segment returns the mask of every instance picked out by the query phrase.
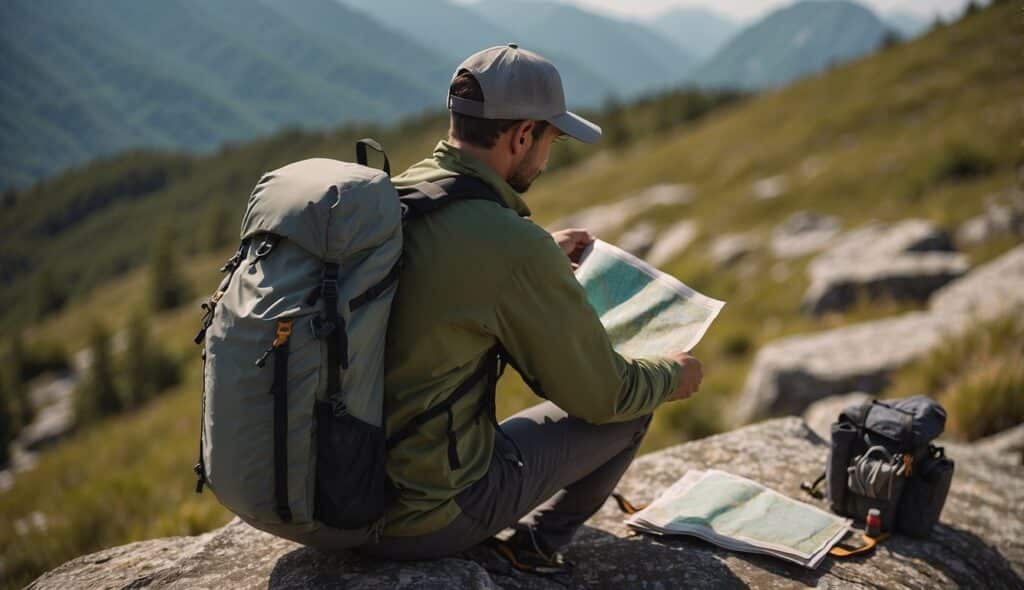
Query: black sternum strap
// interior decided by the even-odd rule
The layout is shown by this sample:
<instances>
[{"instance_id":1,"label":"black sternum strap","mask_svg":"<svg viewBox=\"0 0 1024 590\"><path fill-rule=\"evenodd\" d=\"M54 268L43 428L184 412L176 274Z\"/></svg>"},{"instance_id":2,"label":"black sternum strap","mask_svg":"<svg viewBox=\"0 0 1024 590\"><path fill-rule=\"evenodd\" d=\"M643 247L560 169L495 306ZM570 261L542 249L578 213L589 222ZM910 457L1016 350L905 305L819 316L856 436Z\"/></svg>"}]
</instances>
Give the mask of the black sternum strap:
<instances>
[{"instance_id":1,"label":"black sternum strap","mask_svg":"<svg viewBox=\"0 0 1024 590\"><path fill-rule=\"evenodd\" d=\"M290 522L292 517L289 505L288 492L287 421L288 417L287 404L287 390L289 345L287 341L274 348L273 375L271 390L273 397L273 425L275 512L285 522Z\"/></svg>"}]
</instances>

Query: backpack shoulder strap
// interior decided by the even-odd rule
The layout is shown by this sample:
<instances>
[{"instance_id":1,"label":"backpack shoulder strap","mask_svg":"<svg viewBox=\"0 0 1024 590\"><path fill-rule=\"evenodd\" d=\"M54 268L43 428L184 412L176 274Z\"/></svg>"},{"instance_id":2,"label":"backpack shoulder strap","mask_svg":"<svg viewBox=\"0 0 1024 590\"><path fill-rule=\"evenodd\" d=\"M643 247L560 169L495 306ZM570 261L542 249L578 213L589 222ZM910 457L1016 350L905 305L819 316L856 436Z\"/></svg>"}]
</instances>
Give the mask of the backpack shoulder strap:
<instances>
[{"instance_id":1,"label":"backpack shoulder strap","mask_svg":"<svg viewBox=\"0 0 1024 590\"><path fill-rule=\"evenodd\" d=\"M483 180L469 175L460 175L433 182L422 182L399 191L402 210L403 221L422 216L440 208L454 200L463 199L470 199L491 201L504 208L508 207L494 188Z\"/></svg>"}]
</instances>

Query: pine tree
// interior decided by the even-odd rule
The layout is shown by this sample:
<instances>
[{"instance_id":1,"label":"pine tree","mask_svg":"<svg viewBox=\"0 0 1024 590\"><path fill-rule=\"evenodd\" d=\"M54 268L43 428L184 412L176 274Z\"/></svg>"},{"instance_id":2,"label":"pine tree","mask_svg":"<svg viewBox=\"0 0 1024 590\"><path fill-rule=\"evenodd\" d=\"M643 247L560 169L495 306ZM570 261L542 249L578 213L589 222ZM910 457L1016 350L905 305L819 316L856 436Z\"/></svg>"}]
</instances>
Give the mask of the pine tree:
<instances>
[{"instance_id":1,"label":"pine tree","mask_svg":"<svg viewBox=\"0 0 1024 590\"><path fill-rule=\"evenodd\" d=\"M125 380L125 402L128 407L138 406L152 395L152 385L149 378L150 350L150 339L145 318L141 313L135 313L129 320L126 330L126 347L123 359L123 373Z\"/></svg>"},{"instance_id":2,"label":"pine tree","mask_svg":"<svg viewBox=\"0 0 1024 590\"><path fill-rule=\"evenodd\" d=\"M32 280L30 301L32 306L32 315L35 319L39 319L63 307L67 299L67 289L58 281L54 271L50 266L45 266L35 274Z\"/></svg>"},{"instance_id":3,"label":"pine tree","mask_svg":"<svg viewBox=\"0 0 1024 590\"><path fill-rule=\"evenodd\" d=\"M15 423L15 415L16 411L14 401L14 392L9 389L9 383L8 370L4 370L0 375L0 467L7 465L9 461L9 445L14 439L18 430Z\"/></svg>"},{"instance_id":4,"label":"pine tree","mask_svg":"<svg viewBox=\"0 0 1024 590\"><path fill-rule=\"evenodd\" d=\"M232 221L230 212L223 204L218 202L212 206L209 214L206 219L203 238L203 247L207 250L217 250L227 245L235 235L233 231Z\"/></svg>"},{"instance_id":5,"label":"pine tree","mask_svg":"<svg viewBox=\"0 0 1024 590\"><path fill-rule=\"evenodd\" d=\"M621 148L630 142L632 138L627 122L625 119L623 107L614 99L610 99L607 103L604 109L605 115L602 121L602 125L603 135L608 143L614 148Z\"/></svg>"},{"instance_id":6,"label":"pine tree","mask_svg":"<svg viewBox=\"0 0 1024 590\"><path fill-rule=\"evenodd\" d=\"M126 406L135 407L145 402L167 387L178 383L180 376L177 364L151 336L146 317L142 312L135 312L130 319L126 331L126 348L122 362L122 373L124 377L124 389Z\"/></svg>"},{"instance_id":7,"label":"pine tree","mask_svg":"<svg viewBox=\"0 0 1024 590\"><path fill-rule=\"evenodd\" d=\"M121 411L124 405L115 380L111 349L111 339L108 331L100 323L95 323L91 329L89 350L91 361L77 395L76 404L77 416L80 423L87 423Z\"/></svg>"},{"instance_id":8,"label":"pine tree","mask_svg":"<svg viewBox=\"0 0 1024 590\"><path fill-rule=\"evenodd\" d=\"M30 400L25 382L29 372L28 367L30 363L23 346L20 333L15 333L8 344L6 356L3 360L0 369L0 385L4 389L12 422L12 427L16 432L29 424L35 418L35 411Z\"/></svg>"},{"instance_id":9,"label":"pine tree","mask_svg":"<svg viewBox=\"0 0 1024 590\"><path fill-rule=\"evenodd\" d=\"M175 237L169 229L165 228L158 232L152 248L149 266L149 286L151 307L157 311L169 309L176 307L187 301L190 296L187 282L181 273L178 264L178 259L174 248L175 242Z\"/></svg>"}]
</instances>

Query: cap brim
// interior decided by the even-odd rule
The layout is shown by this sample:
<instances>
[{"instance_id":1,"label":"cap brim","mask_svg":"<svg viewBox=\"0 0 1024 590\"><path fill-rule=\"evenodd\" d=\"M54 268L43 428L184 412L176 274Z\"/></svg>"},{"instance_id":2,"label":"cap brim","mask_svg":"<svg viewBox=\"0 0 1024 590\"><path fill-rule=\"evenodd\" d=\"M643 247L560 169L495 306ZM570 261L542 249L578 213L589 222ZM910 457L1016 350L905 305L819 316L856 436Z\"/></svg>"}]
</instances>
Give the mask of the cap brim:
<instances>
[{"instance_id":1,"label":"cap brim","mask_svg":"<svg viewBox=\"0 0 1024 590\"><path fill-rule=\"evenodd\" d=\"M564 133L576 139L585 143L593 143L600 139L602 135L602 131L601 127L586 119L568 111L547 120L553 125Z\"/></svg>"}]
</instances>

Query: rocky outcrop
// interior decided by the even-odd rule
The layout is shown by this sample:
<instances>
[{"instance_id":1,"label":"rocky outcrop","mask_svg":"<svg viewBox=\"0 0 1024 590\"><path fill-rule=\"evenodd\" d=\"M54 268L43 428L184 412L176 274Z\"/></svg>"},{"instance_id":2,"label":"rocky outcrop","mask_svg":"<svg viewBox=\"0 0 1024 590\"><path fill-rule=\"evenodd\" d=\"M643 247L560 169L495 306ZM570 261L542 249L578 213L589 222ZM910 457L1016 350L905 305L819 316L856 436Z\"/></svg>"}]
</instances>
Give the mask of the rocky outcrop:
<instances>
[{"instance_id":1,"label":"rocky outcrop","mask_svg":"<svg viewBox=\"0 0 1024 590\"><path fill-rule=\"evenodd\" d=\"M811 404L803 414L803 418L810 429L824 439L829 440L831 436L831 424L835 422L841 411L850 406L862 404L874 397L869 394L860 392L846 394L827 397Z\"/></svg>"},{"instance_id":2,"label":"rocky outcrop","mask_svg":"<svg viewBox=\"0 0 1024 590\"><path fill-rule=\"evenodd\" d=\"M685 205L693 199L693 188L687 185L675 184L659 184L653 185L634 194L626 196L612 203L598 205L581 210L552 224L551 229L578 228L585 228L597 236L606 238L610 234L614 233L622 228L630 221L658 207Z\"/></svg>"},{"instance_id":3,"label":"rocky outcrop","mask_svg":"<svg viewBox=\"0 0 1024 590\"><path fill-rule=\"evenodd\" d=\"M801 211L793 214L773 230L771 240L771 246L774 256L781 259L798 258L818 251L825 247L838 235L840 228L839 220L832 216L821 215L805 211Z\"/></svg>"},{"instance_id":4,"label":"rocky outcrop","mask_svg":"<svg viewBox=\"0 0 1024 590\"><path fill-rule=\"evenodd\" d=\"M733 265L755 249L756 243L756 238L753 234L745 233L736 233L732 234L725 234L718 237L711 243L709 254L711 260L717 267L727 267Z\"/></svg>"},{"instance_id":5,"label":"rocky outcrop","mask_svg":"<svg viewBox=\"0 0 1024 590\"><path fill-rule=\"evenodd\" d=\"M1000 194L987 199L985 210L980 214L963 222L958 228L956 234L956 242L962 246L971 246L984 243L1003 235L1012 235L1019 236L1024 235L1024 189L1013 187Z\"/></svg>"},{"instance_id":6,"label":"rocky outcrop","mask_svg":"<svg viewBox=\"0 0 1024 590\"><path fill-rule=\"evenodd\" d=\"M736 408L736 420L741 423L769 416L800 414L813 402L834 395L857 391L878 394L888 386L892 372L931 350L945 339L944 325L929 313L916 312L896 318L856 324L809 335L797 335L771 342L759 350Z\"/></svg>"},{"instance_id":7,"label":"rocky outcrop","mask_svg":"<svg viewBox=\"0 0 1024 590\"><path fill-rule=\"evenodd\" d=\"M32 590L130 588L289 588L482 588L530 589L593 588L948 588L968 586L996 589L1021 587L1024 560L1024 469L989 457L987 452L964 445L947 447L958 468L941 521L927 541L893 535L868 556L844 560L828 557L815 571L763 556L731 552L693 538L663 538L633 534L622 524L623 516L610 501L580 532L566 555L578 564L572 578L557 580L516 572L487 550L477 549L459 557L427 562L400 563L364 560L352 554L329 555L260 533L237 520L207 535L151 540L119 547L75 559L42 576L28 587ZM774 420L643 456L634 462L618 489L634 501L650 501L690 469L717 468L757 480L780 492L824 507L824 502L802 495L799 482L814 478L824 466L828 445L796 417Z\"/></svg>"},{"instance_id":8,"label":"rocky outcrop","mask_svg":"<svg viewBox=\"0 0 1024 590\"><path fill-rule=\"evenodd\" d=\"M653 223L647 222L638 222L620 236L618 242L618 246L624 250L638 257L644 257L655 243L657 236L657 230Z\"/></svg>"},{"instance_id":9,"label":"rocky outcrop","mask_svg":"<svg viewBox=\"0 0 1024 590\"><path fill-rule=\"evenodd\" d=\"M1024 246L1019 246L940 290L931 298L929 311L913 312L894 318L856 324L817 333L792 336L769 343L759 350L736 408L735 419L741 423L769 416L801 413L813 402L829 396L856 391L877 394L885 389L893 371L926 354L944 341L981 320L990 319L1024 307Z\"/></svg>"},{"instance_id":10,"label":"rocky outcrop","mask_svg":"<svg viewBox=\"0 0 1024 590\"><path fill-rule=\"evenodd\" d=\"M844 310L855 304L859 298L924 301L936 290L967 272L969 265L966 256L952 252L953 244L948 234L924 220L909 220L895 224L874 223L840 237L833 246L813 260L809 267L811 284L804 298L803 310L816 314Z\"/></svg>"},{"instance_id":11,"label":"rocky outcrop","mask_svg":"<svg viewBox=\"0 0 1024 590\"><path fill-rule=\"evenodd\" d=\"M1024 245L1020 245L1005 254L975 270L965 277L949 285L935 294L930 301L930 308L934 314L943 318L963 318L976 321L992 319L1024 305Z\"/></svg>"},{"instance_id":12,"label":"rocky outcrop","mask_svg":"<svg viewBox=\"0 0 1024 590\"><path fill-rule=\"evenodd\" d=\"M783 195L789 190L789 183L785 175L777 175L760 179L751 184L751 190L755 199L762 200L771 200Z\"/></svg>"},{"instance_id":13,"label":"rocky outcrop","mask_svg":"<svg viewBox=\"0 0 1024 590\"><path fill-rule=\"evenodd\" d=\"M646 260L655 267L659 267L680 255L696 238L699 230L696 222L692 220L681 220L667 227L661 231L653 245L645 256Z\"/></svg>"}]
</instances>

